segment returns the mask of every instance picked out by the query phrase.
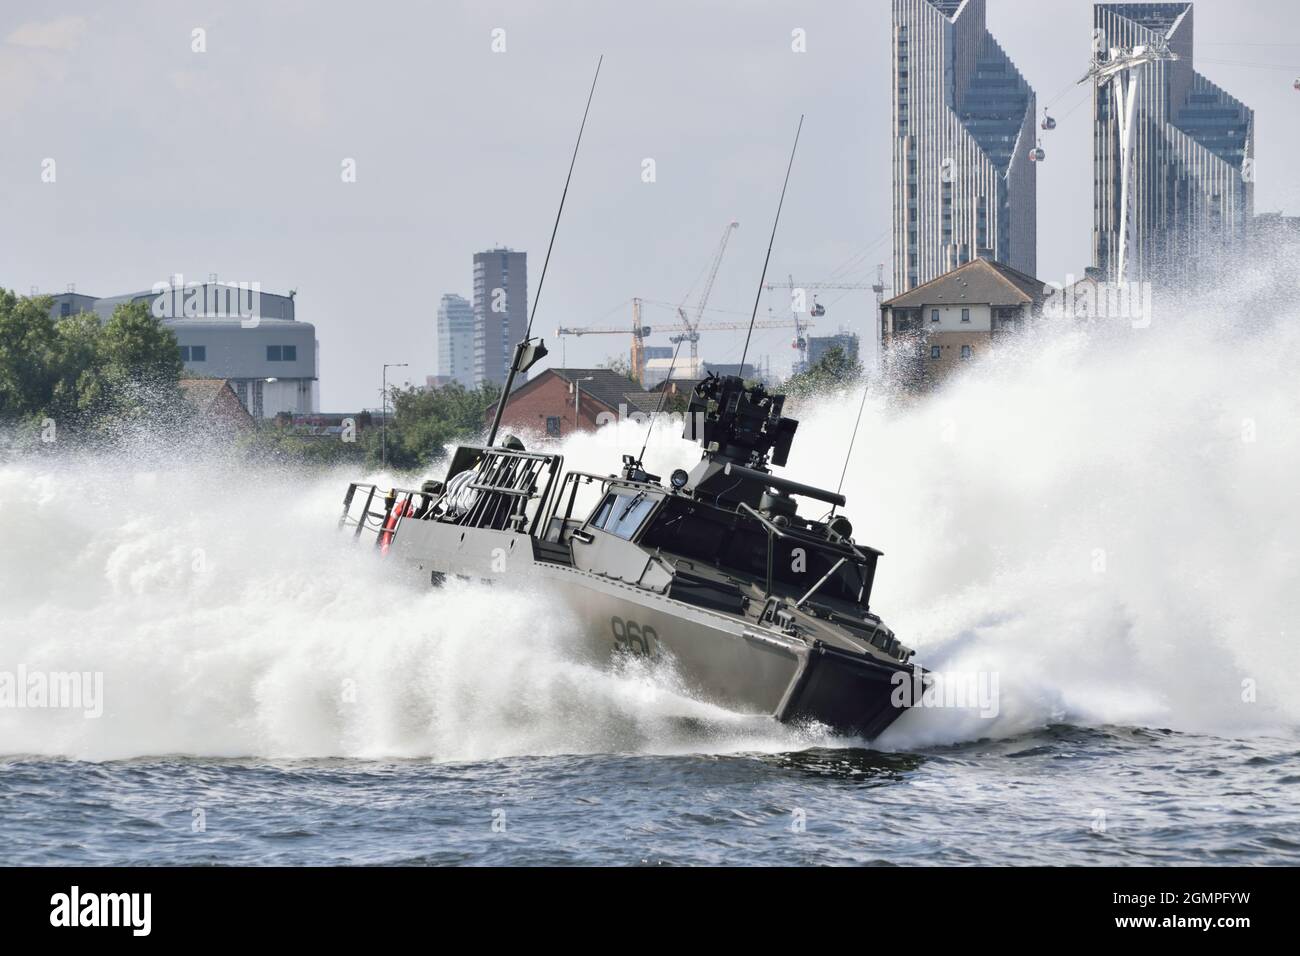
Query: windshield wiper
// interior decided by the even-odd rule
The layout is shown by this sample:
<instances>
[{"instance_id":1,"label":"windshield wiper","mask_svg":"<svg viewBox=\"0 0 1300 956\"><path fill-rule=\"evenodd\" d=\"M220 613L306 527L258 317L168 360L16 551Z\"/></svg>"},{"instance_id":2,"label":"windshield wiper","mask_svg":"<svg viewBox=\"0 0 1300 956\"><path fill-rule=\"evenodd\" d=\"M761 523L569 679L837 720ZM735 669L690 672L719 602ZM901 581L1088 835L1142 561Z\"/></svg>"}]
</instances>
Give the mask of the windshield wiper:
<instances>
[{"instance_id":1,"label":"windshield wiper","mask_svg":"<svg viewBox=\"0 0 1300 956\"><path fill-rule=\"evenodd\" d=\"M619 519L619 523L626 519L636 505L646 497L643 491L637 493L621 513Z\"/></svg>"}]
</instances>

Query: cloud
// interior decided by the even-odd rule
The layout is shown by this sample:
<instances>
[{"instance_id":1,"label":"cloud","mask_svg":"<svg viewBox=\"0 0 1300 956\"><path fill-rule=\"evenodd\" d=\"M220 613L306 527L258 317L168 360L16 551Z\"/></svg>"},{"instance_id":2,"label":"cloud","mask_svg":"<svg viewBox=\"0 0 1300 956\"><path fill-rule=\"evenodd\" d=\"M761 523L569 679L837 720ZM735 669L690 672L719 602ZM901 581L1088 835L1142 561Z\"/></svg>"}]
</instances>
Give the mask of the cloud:
<instances>
[{"instance_id":1,"label":"cloud","mask_svg":"<svg viewBox=\"0 0 1300 956\"><path fill-rule=\"evenodd\" d=\"M74 16L64 16L43 22L29 22L17 28L5 38L7 43L24 48L54 51L70 51L75 48L88 28L88 22L84 17Z\"/></svg>"}]
</instances>

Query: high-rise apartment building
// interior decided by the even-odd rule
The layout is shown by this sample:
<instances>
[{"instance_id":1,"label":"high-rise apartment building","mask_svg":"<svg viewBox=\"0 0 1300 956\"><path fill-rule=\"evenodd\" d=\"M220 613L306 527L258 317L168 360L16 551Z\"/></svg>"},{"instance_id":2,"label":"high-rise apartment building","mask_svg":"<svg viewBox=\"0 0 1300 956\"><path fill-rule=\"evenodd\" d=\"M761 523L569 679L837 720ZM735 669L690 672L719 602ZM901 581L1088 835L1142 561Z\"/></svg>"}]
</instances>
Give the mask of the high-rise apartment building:
<instances>
[{"instance_id":1,"label":"high-rise apartment building","mask_svg":"<svg viewBox=\"0 0 1300 956\"><path fill-rule=\"evenodd\" d=\"M1094 5L1094 266L1110 281L1188 280L1216 252L1245 238L1253 216L1254 112L1193 68L1193 5L1189 3L1111 3Z\"/></svg>"},{"instance_id":2,"label":"high-rise apartment building","mask_svg":"<svg viewBox=\"0 0 1300 956\"><path fill-rule=\"evenodd\" d=\"M975 259L987 257L1030 275L1036 272L1036 169L1029 152L1035 147L1036 100L1033 91L985 26L985 0L893 0L893 211L894 291L900 294Z\"/></svg>"},{"instance_id":3,"label":"high-rise apartment building","mask_svg":"<svg viewBox=\"0 0 1300 956\"><path fill-rule=\"evenodd\" d=\"M475 253L473 260L473 303L474 327L473 384L477 386L486 382L503 386L510 367L514 346L524 337L528 319L528 301L526 253L502 248ZM518 381L523 382L527 376L521 376Z\"/></svg>"},{"instance_id":4,"label":"high-rise apartment building","mask_svg":"<svg viewBox=\"0 0 1300 956\"><path fill-rule=\"evenodd\" d=\"M474 373L475 313L470 301L461 296L453 294L443 294L437 313L437 347L436 378L445 382L453 381L470 388L474 383Z\"/></svg>"}]
</instances>

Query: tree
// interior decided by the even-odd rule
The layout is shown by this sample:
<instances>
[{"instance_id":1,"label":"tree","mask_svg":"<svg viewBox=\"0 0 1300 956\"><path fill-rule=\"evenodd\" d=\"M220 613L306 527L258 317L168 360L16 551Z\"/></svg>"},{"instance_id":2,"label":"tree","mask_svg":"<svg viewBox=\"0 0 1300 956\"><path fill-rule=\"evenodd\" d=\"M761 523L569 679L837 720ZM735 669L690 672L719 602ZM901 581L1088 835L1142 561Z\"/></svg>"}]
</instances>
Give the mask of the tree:
<instances>
[{"instance_id":1,"label":"tree","mask_svg":"<svg viewBox=\"0 0 1300 956\"><path fill-rule=\"evenodd\" d=\"M390 400L392 411L387 434L387 456L389 464L400 469L417 469L443 456L445 446L464 440L483 431L485 413L500 396L500 388L489 383L470 390L457 382L438 388L392 387ZM376 442L370 449L372 459L379 460L381 450ZM370 433L377 436L378 430L373 428Z\"/></svg>"},{"instance_id":2,"label":"tree","mask_svg":"<svg viewBox=\"0 0 1300 956\"><path fill-rule=\"evenodd\" d=\"M625 377L634 383L636 382L630 362L628 359L622 356L607 356L604 362L597 366L598 367L607 369Z\"/></svg>"},{"instance_id":3,"label":"tree","mask_svg":"<svg viewBox=\"0 0 1300 956\"><path fill-rule=\"evenodd\" d=\"M795 397L805 397L843 388L859 379L863 373L863 368L856 358L850 357L840 346L831 346L817 361L803 371L795 374L784 384L783 391Z\"/></svg>"},{"instance_id":4,"label":"tree","mask_svg":"<svg viewBox=\"0 0 1300 956\"><path fill-rule=\"evenodd\" d=\"M176 386L183 368L176 337L151 314L145 302L120 305L106 322L93 312L52 318L50 297L21 298L0 289L0 423L23 425L50 418L67 434L83 438L114 432L123 422L173 423L184 407Z\"/></svg>"}]
</instances>

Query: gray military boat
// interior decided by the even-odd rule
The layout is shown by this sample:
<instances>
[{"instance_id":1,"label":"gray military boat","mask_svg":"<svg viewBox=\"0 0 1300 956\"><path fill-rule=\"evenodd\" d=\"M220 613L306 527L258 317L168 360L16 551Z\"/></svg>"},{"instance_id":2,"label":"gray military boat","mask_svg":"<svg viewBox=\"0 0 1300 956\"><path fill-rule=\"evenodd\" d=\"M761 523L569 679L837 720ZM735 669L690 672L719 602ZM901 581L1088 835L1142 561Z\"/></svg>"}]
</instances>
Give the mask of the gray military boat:
<instances>
[{"instance_id":1,"label":"gray military boat","mask_svg":"<svg viewBox=\"0 0 1300 956\"><path fill-rule=\"evenodd\" d=\"M703 445L703 457L689 473L679 468L667 482L645 471L638 456L625 454L620 472L604 475L565 469L561 453L529 450L510 436L497 445L457 447L444 480L427 482L418 490L353 483L347 489L340 523L360 539L368 529L376 550L437 587L453 577L477 581L515 581L567 607L566 616L580 620L585 649L610 662L620 655L644 655L671 669L691 696L744 714L764 714L783 722L816 721L846 733L873 738L897 718L913 695L895 692L902 683L925 679L908 650L869 607L879 551L854 542L849 520L835 511L845 505L844 495L785 479L770 469L786 464L798 422L781 414L785 397L732 376L712 376L697 384L690 398L685 436ZM830 510L817 519L800 514L799 498ZM531 364L528 343L519 343L515 368ZM578 508L580 488L595 505Z\"/></svg>"}]
</instances>

